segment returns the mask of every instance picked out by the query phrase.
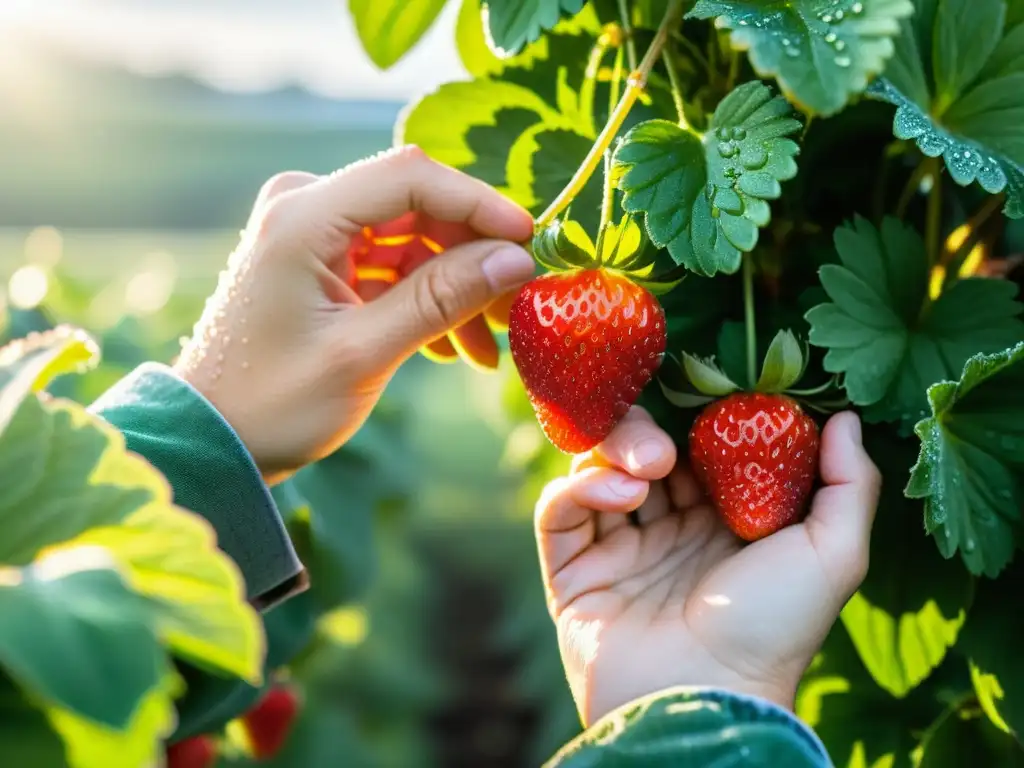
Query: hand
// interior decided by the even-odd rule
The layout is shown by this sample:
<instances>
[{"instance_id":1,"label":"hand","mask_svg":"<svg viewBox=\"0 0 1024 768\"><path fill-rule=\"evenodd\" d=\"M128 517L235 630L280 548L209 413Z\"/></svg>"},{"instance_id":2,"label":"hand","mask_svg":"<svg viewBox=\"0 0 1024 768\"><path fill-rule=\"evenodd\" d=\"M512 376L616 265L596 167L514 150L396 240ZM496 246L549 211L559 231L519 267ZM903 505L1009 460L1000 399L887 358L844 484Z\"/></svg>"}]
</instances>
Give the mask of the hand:
<instances>
[{"instance_id":1,"label":"hand","mask_svg":"<svg viewBox=\"0 0 1024 768\"><path fill-rule=\"evenodd\" d=\"M673 686L719 687L768 699L791 710L799 681L844 606L866 575L871 530L880 488L880 475L861 445L860 419L850 412L833 415L822 433L820 473L825 486L816 493L806 520L746 546L724 524L700 490L689 467L677 462L674 444L643 410L635 406L601 446L576 458L570 476L552 481L538 502L536 524L543 578L569 682L583 720L588 726L608 712L636 698ZM631 524L626 513L638 509L639 527Z\"/></svg>"},{"instance_id":2,"label":"hand","mask_svg":"<svg viewBox=\"0 0 1024 768\"><path fill-rule=\"evenodd\" d=\"M268 483L280 482L301 466L330 454L361 426L399 365L426 344L447 352L443 339L452 337L479 363L497 362L497 349L483 315L509 303L503 297L534 275L534 261L518 243L529 239L534 225L529 213L478 180L430 160L416 147L405 147L353 165L325 178L294 172L275 177L262 189L240 244L175 367L181 375L209 399L242 438ZM429 227L454 246L442 254L425 256L408 245L374 250L373 232L411 214L418 216L417 227ZM374 280L380 270L360 276L360 268L385 256L398 279Z\"/></svg>"}]
</instances>

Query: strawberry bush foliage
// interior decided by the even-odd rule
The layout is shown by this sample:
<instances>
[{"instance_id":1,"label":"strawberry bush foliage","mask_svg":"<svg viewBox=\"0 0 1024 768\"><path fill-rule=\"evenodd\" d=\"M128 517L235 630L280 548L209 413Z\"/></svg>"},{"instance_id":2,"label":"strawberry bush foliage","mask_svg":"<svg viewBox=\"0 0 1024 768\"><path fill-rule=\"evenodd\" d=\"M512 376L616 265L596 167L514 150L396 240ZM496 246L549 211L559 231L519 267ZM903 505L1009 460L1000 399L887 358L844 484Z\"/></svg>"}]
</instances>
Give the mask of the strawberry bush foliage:
<instances>
[{"instance_id":1,"label":"strawberry bush foliage","mask_svg":"<svg viewBox=\"0 0 1024 768\"><path fill-rule=\"evenodd\" d=\"M213 529L196 515L172 505L170 487L153 467L125 449L123 436L72 401L45 396L44 390L58 375L81 372L97 364L97 345L83 333L62 327L31 335L0 349L0 508L4 532L0 553L0 610L5 618L0 629L0 736L5 762L15 765L142 768L161 761L164 741L176 728L175 700L185 692L184 682L173 663L177 658L256 685L262 683L264 643L257 615L245 600L241 577L233 563L217 549Z\"/></svg>"},{"instance_id":2,"label":"strawberry bush foliage","mask_svg":"<svg viewBox=\"0 0 1024 768\"><path fill-rule=\"evenodd\" d=\"M1024 1L1010 0L462 0L454 37L468 77L442 86L407 105L394 137L495 186L535 214L533 252L542 270L569 278L591 269L649 288L665 312L666 352L650 384L637 368L638 399L682 446L702 407L731 394L748 390L787 395L822 425L829 414L851 407L862 415L866 447L885 478L867 579L846 607L800 689L797 712L818 730L838 766L959 765L965 753L989 766L1024 763L1024 669L1018 659L1024 495L1024 324L1014 263L1015 221L1024 216ZM349 2L367 54L384 69L399 60L434 22L446 2ZM580 445L552 427L570 405L540 401L530 392L546 435L573 451Z\"/></svg>"}]
</instances>

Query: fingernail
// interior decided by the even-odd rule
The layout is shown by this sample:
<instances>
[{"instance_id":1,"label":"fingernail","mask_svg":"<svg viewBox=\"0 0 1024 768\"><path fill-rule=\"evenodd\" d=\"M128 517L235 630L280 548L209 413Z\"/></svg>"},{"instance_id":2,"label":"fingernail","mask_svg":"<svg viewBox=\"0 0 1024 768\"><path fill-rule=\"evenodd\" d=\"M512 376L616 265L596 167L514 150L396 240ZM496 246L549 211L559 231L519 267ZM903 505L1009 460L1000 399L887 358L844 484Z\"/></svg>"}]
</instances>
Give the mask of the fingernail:
<instances>
[{"instance_id":1,"label":"fingernail","mask_svg":"<svg viewBox=\"0 0 1024 768\"><path fill-rule=\"evenodd\" d=\"M862 424L859 416L853 412L850 427L850 433L855 443L862 443Z\"/></svg>"},{"instance_id":2,"label":"fingernail","mask_svg":"<svg viewBox=\"0 0 1024 768\"><path fill-rule=\"evenodd\" d=\"M627 456L633 468L638 469L646 467L658 461L664 452L662 445L659 441L652 439L645 439L638 443Z\"/></svg>"},{"instance_id":3,"label":"fingernail","mask_svg":"<svg viewBox=\"0 0 1024 768\"><path fill-rule=\"evenodd\" d=\"M520 284L532 277L535 271L535 262L528 252L516 245L508 245L500 248L488 256L484 261L482 267L485 276L493 289L498 292Z\"/></svg>"},{"instance_id":4,"label":"fingernail","mask_svg":"<svg viewBox=\"0 0 1024 768\"><path fill-rule=\"evenodd\" d=\"M633 478L623 477L615 477L610 479L605 487L608 494L615 500L624 499L631 499L635 497L643 490L644 482Z\"/></svg>"}]
</instances>

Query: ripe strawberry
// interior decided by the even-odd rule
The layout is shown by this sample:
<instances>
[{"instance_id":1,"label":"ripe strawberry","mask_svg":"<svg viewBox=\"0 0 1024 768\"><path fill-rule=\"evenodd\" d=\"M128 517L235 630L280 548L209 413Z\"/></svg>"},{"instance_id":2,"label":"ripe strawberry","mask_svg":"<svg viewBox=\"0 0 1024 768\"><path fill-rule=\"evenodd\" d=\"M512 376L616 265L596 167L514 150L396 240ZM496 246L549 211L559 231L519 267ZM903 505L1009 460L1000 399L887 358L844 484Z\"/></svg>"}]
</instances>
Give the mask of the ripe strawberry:
<instances>
[{"instance_id":1,"label":"ripe strawberry","mask_svg":"<svg viewBox=\"0 0 1024 768\"><path fill-rule=\"evenodd\" d=\"M757 540L799 521L816 474L819 450L818 427L796 402L782 395L755 393L736 393L707 405L693 425L689 438L690 459L695 472L728 526L739 536L748 541Z\"/></svg>"},{"instance_id":2,"label":"ripe strawberry","mask_svg":"<svg viewBox=\"0 0 1024 768\"><path fill-rule=\"evenodd\" d=\"M255 758L262 759L275 756L284 745L294 723L299 707L298 698L294 691L285 686L278 686L273 688L252 708L241 717Z\"/></svg>"},{"instance_id":3,"label":"ripe strawberry","mask_svg":"<svg viewBox=\"0 0 1024 768\"><path fill-rule=\"evenodd\" d=\"M525 284L512 306L509 327L510 351L546 437L565 453L582 453L601 442L631 407L661 364L666 344L666 329L663 308L651 293L619 273L600 268L548 273Z\"/></svg>"},{"instance_id":4,"label":"ripe strawberry","mask_svg":"<svg viewBox=\"0 0 1024 768\"><path fill-rule=\"evenodd\" d=\"M166 768L212 768L217 759L217 746L213 739L208 736L200 735L178 742L168 747L166 754Z\"/></svg>"}]
</instances>

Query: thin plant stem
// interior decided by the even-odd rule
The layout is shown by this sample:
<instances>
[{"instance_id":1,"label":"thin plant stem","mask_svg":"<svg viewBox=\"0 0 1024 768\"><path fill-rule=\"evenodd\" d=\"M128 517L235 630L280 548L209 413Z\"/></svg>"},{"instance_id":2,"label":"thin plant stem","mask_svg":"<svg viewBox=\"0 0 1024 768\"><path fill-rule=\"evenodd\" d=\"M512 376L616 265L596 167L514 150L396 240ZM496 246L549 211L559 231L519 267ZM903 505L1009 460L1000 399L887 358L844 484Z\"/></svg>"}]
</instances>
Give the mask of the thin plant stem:
<instances>
[{"instance_id":1,"label":"thin plant stem","mask_svg":"<svg viewBox=\"0 0 1024 768\"><path fill-rule=\"evenodd\" d=\"M636 70L631 73L624 92L602 131L574 175L566 186L536 221L536 229L542 229L550 224L566 208L585 186L601 162L605 152L610 146L633 106L646 86L646 79L658 58L672 28L680 18L682 6L681 0L672 0L652 42Z\"/></svg>"},{"instance_id":2,"label":"thin plant stem","mask_svg":"<svg viewBox=\"0 0 1024 768\"><path fill-rule=\"evenodd\" d=\"M743 296L745 320L746 354L747 375L750 388L754 386L756 381L757 361L756 326L754 298L754 267L752 254L743 254L742 263Z\"/></svg>"},{"instance_id":3,"label":"thin plant stem","mask_svg":"<svg viewBox=\"0 0 1024 768\"><path fill-rule=\"evenodd\" d=\"M670 83L673 99L677 113L680 126L686 129L690 128L685 115L685 106L680 82L669 52L667 46L662 52L662 57L664 65L667 71Z\"/></svg>"},{"instance_id":4,"label":"thin plant stem","mask_svg":"<svg viewBox=\"0 0 1024 768\"><path fill-rule=\"evenodd\" d=\"M627 53L629 66L632 71L637 69L637 57L633 30L628 7L627 6L627 0L618 0L618 8L622 27L625 39L625 46Z\"/></svg>"},{"instance_id":5,"label":"thin plant stem","mask_svg":"<svg viewBox=\"0 0 1024 768\"><path fill-rule=\"evenodd\" d=\"M926 219L926 248L930 264L937 264L940 254L939 241L941 232L942 192L940 158L929 158L927 162L933 183L929 192Z\"/></svg>"}]
</instances>

